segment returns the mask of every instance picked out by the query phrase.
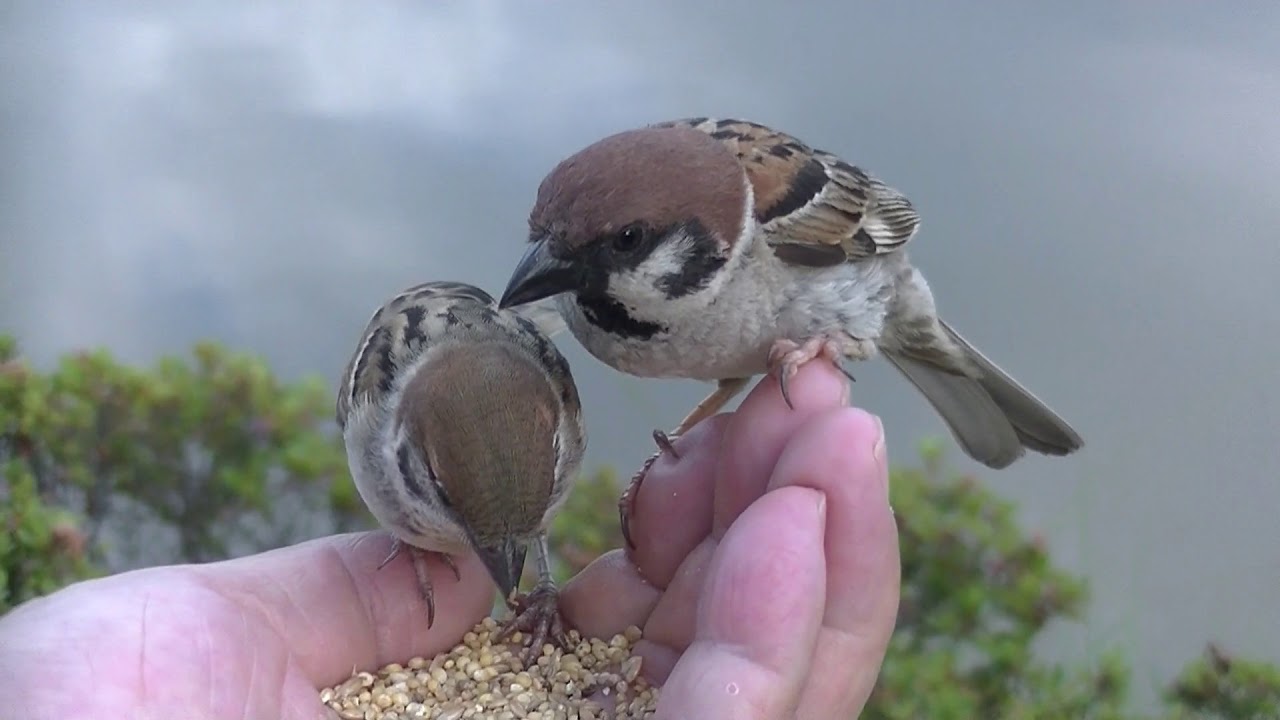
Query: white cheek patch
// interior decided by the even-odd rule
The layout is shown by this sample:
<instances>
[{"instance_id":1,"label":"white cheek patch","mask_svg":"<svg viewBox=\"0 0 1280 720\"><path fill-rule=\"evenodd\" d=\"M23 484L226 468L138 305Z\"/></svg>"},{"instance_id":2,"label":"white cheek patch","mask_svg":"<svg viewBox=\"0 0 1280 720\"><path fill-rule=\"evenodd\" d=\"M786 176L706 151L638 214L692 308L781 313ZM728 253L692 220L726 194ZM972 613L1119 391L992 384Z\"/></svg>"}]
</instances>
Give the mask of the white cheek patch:
<instances>
[{"instance_id":1,"label":"white cheek patch","mask_svg":"<svg viewBox=\"0 0 1280 720\"><path fill-rule=\"evenodd\" d=\"M659 285L660 280L671 275L680 273L693 249L693 241L683 233L657 246L643 262L634 269L615 274L610 278L609 291L611 295L625 303L640 305L651 302L662 302L668 298Z\"/></svg>"}]
</instances>

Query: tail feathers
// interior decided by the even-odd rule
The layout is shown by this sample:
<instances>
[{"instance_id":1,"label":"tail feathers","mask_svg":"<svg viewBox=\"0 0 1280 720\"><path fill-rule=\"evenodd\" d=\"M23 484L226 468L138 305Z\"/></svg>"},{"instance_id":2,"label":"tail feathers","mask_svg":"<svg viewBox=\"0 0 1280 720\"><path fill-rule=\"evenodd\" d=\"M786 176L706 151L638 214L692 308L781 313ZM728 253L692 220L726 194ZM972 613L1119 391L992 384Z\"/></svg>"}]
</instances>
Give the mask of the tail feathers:
<instances>
[{"instance_id":1,"label":"tail feathers","mask_svg":"<svg viewBox=\"0 0 1280 720\"><path fill-rule=\"evenodd\" d=\"M1026 448L1046 455L1063 456L1083 447L1083 441L1075 430L1041 401L981 353L943 321L942 328L980 374L976 377L949 371L937 365L907 354L886 351L884 355L926 398L943 419L958 442L968 455L987 466L998 469L1006 467L1023 455Z\"/></svg>"},{"instance_id":2,"label":"tail feathers","mask_svg":"<svg viewBox=\"0 0 1280 720\"><path fill-rule=\"evenodd\" d=\"M983 388L979 382L968 377L949 373L937 367L904 355L886 352L884 356L921 392L944 421L966 454L989 467L997 469L1004 468L1023 455L1025 450L1016 430L992 397Z\"/></svg>"}]
</instances>

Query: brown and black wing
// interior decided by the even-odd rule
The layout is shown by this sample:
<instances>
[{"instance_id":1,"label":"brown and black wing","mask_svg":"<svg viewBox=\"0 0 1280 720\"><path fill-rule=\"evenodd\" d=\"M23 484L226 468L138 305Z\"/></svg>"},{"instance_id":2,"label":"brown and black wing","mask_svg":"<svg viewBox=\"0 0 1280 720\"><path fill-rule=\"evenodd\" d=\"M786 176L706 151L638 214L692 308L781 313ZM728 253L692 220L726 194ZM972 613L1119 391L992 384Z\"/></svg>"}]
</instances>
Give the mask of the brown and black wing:
<instances>
[{"instance_id":1,"label":"brown and black wing","mask_svg":"<svg viewBox=\"0 0 1280 720\"><path fill-rule=\"evenodd\" d=\"M763 235L781 259L798 265L827 266L896 251L914 237L919 225L919 216L905 196L859 168L831 154L814 148L787 134L747 120L692 118L661 123L657 126L687 126L706 132L734 152L743 166L754 192L754 215Z\"/></svg>"}]
</instances>

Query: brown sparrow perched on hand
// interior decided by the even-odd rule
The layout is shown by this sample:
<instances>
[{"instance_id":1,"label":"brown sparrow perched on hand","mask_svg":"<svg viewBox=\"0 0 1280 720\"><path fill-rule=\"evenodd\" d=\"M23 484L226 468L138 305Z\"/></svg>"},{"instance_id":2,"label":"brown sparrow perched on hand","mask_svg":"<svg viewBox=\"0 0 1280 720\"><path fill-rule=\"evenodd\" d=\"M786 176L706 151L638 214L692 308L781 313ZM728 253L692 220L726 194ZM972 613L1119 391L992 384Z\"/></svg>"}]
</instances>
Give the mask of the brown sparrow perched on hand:
<instances>
[{"instance_id":1,"label":"brown sparrow perched on hand","mask_svg":"<svg viewBox=\"0 0 1280 720\"><path fill-rule=\"evenodd\" d=\"M776 370L786 397L786 382L800 365L816 357L863 360L881 353L923 393L968 455L991 468L1004 468L1029 450L1063 456L1082 447L1081 437L1062 419L939 319L929 287L904 250L918 229L919 217L906 197L863 170L784 133L748 121L695 118L662 123L605 137L561 162L542 181L529 219L530 243L499 304L504 309L554 296L570 330L592 355L615 368L637 376L715 380L719 386L676 427L676 435L719 410L757 374ZM636 487L654 456L635 478L622 503L624 531Z\"/></svg>"},{"instance_id":2,"label":"brown sparrow perched on hand","mask_svg":"<svg viewBox=\"0 0 1280 720\"><path fill-rule=\"evenodd\" d=\"M406 289L379 308L369 322L344 373L336 408L355 485L374 518L392 533L395 543L383 566L407 548L428 610L428 624L435 620L432 584L425 561L427 552L440 553L456 575L458 571L451 556L475 550L508 603L520 579L529 545L534 544L539 581L534 591L516 604L518 613L506 630L530 630L536 652L549 634L559 639L564 635L548 554L546 527L566 498L582 459L586 441L579 396L567 362L536 323L516 312L498 309L491 295L463 283L432 282Z\"/></svg>"}]
</instances>

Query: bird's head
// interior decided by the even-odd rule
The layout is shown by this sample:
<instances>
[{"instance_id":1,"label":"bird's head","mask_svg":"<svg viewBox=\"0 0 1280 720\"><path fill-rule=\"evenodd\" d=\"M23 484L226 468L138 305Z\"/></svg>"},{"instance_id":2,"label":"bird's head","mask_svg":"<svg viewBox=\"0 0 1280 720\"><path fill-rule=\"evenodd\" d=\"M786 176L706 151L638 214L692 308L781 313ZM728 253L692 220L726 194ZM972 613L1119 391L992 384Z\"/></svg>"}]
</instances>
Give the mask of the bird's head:
<instances>
[{"instance_id":1,"label":"bird's head","mask_svg":"<svg viewBox=\"0 0 1280 720\"><path fill-rule=\"evenodd\" d=\"M666 303L717 289L717 278L749 224L750 192L742 167L732 152L708 134L688 127L653 127L619 133L596 142L561 162L542 181L529 220L529 245L499 302L502 307L517 306L568 291L587 301L621 304L635 316L651 316Z\"/></svg>"},{"instance_id":2,"label":"bird's head","mask_svg":"<svg viewBox=\"0 0 1280 720\"><path fill-rule=\"evenodd\" d=\"M508 341L464 344L437 350L429 366L411 380L400 408L402 424L413 445L422 449L423 460L442 501L460 522L505 598L519 584L529 544L542 531L566 468L575 468L576 458L561 458L566 449L559 436L562 413L576 411L576 390L567 376L568 390L558 389L547 368L526 350ZM567 392L574 405L567 408L562 398Z\"/></svg>"}]
</instances>

